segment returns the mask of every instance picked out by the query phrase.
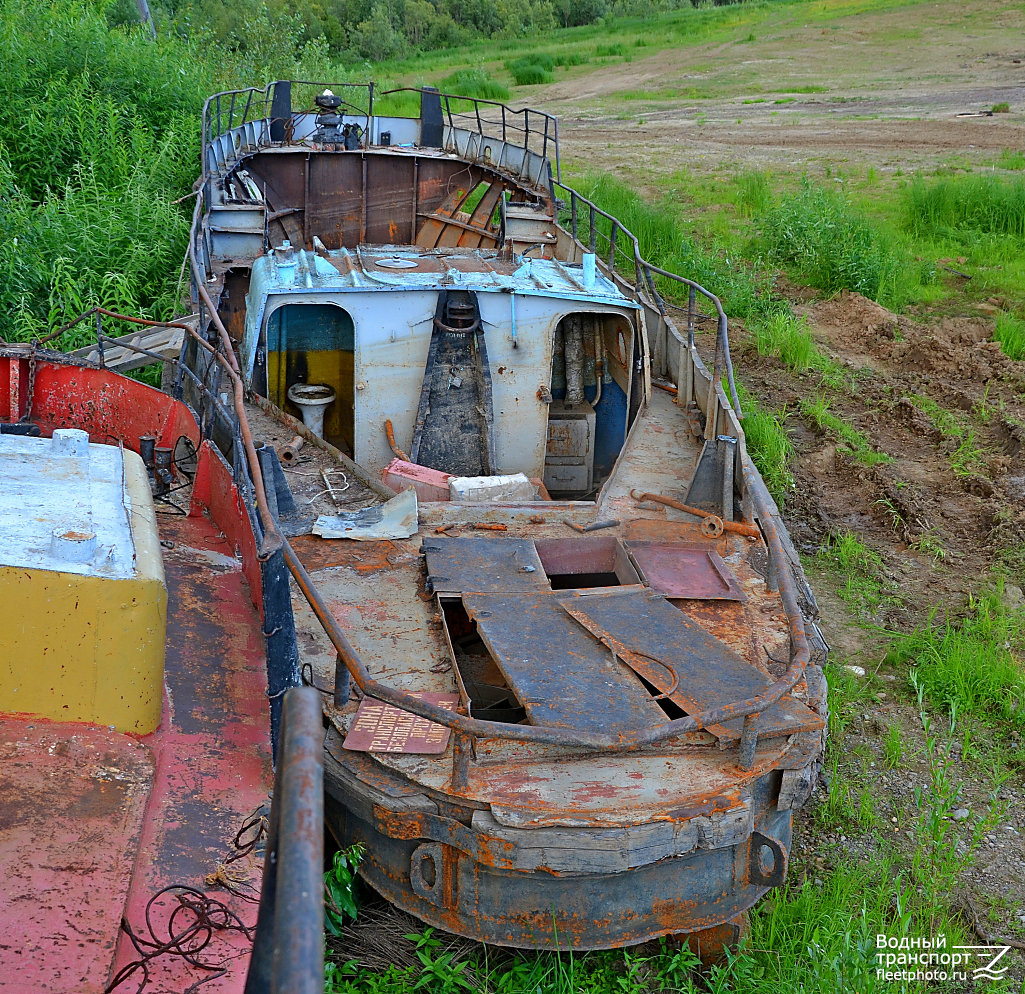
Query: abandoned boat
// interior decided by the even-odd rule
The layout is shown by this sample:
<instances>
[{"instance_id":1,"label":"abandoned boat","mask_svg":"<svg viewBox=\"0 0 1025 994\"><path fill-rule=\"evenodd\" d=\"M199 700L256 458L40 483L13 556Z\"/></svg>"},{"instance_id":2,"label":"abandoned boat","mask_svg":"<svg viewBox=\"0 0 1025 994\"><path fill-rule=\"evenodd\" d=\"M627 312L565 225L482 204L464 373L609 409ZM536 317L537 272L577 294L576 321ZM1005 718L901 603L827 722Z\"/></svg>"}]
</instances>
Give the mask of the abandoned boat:
<instances>
[{"instance_id":1,"label":"abandoned boat","mask_svg":"<svg viewBox=\"0 0 1025 994\"><path fill-rule=\"evenodd\" d=\"M815 602L775 505L747 452L730 358L727 319L717 298L700 285L645 263L631 232L561 181L557 121L546 113L420 89L417 118L388 115L394 91L278 82L209 98L204 114L203 167L191 249L201 336L185 340L181 364L218 390L227 372L263 445L260 466L291 582L292 613L274 650L324 693L327 824L339 845L366 844L361 874L381 895L426 922L483 941L519 947L588 949L620 946L675 932L728 940L746 909L785 878L794 812L815 786L823 745L826 692ZM205 429L230 457L239 444L234 426L209 417ZM202 408L179 374L179 393Z\"/></svg>"},{"instance_id":2,"label":"abandoned boat","mask_svg":"<svg viewBox=\"0 0 1025 994\"><path fill-rule=\"evenodd\" d=\"M711 947L734 939L744 912L786 875L794 810L814 789L822 752L826 696L815 602L775 506L746 450L722 305L706 288L645 263L629 230L561 182L557 122L547 114L420 89L420 117L388 116L389 95L358 87L280 83L210 97L203 113L202 173L189 248L198 327L185 327L160 417L148 417L133 396L117 419L103 405L126 381L103 369L115 343L104 335L74 368L32 352L6 359L7 421L38 422L44 436L69 425L142 454L153 492L171 485L195 451L190 511L168 527L205 529L203 536L167 534L175 554L224 570L239 589L182 601L186 626L195 603L222 626L250 600L258 612L216 656L227 671L260 647L271 705L303 682L321 695L326 822L338 845L365 844L361 875L384 897L430 924L491 943L532 948L608 948L682 932ZM228 687L218 666L203 671L230 724L256 736L253 705ZM309 856L315 804L271 820ZM262 963L278 966L303 932L303 918L289 917ZM252 797L189 781L203 801L245 809ZM194 709L170 692L164 704L187 726ZM76 388L45 391L50 366ZM284 887L280 861L263 893ZM162 461L146 457L155 435Z\"/></svg>"}]
</instances>

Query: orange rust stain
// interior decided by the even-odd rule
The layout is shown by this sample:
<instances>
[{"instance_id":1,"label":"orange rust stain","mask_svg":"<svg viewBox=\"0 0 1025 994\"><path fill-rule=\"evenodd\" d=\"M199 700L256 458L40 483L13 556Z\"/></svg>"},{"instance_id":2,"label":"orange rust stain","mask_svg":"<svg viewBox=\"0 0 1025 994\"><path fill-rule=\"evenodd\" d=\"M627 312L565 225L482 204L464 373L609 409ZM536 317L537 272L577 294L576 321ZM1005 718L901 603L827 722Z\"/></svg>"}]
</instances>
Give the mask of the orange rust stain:
<instances>
[{"instance_id":1,"label":"orange rust stain","mask_svg":"<svg viewBox=\"0 0 1025 994\"><path fill-rule=\"evenodd\" d=\"M306 569L312 571L334 567L347 567L362 573L371 573L395 568L400 558L413 554L409 540L385 540L354 543L343 546L326 542L314 536L305 535L294 538L290 542Z\"/></svg>"}]
</instances>

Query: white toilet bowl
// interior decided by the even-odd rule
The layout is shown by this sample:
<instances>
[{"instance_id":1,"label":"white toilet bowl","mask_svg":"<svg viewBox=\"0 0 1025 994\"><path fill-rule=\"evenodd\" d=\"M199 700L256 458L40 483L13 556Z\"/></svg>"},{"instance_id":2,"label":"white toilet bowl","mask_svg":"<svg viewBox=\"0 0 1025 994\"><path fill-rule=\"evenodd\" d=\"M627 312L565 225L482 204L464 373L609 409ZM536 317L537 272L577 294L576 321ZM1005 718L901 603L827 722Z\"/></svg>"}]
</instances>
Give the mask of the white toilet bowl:
<instances>
[{"instance_id":1,"label":"white toilet bowl","mask_svg":"<svg viewBox=\"0 0 1025 994\"><path fill-rule=\"evenodd\" d=\"M323 384L315 384L295 383L287 391L288 398L300 408L304 424L315 434L319 437L323 437L324 417L327 406L334 402L336 395L332 388Z\"/></svg>"}]
</instances>

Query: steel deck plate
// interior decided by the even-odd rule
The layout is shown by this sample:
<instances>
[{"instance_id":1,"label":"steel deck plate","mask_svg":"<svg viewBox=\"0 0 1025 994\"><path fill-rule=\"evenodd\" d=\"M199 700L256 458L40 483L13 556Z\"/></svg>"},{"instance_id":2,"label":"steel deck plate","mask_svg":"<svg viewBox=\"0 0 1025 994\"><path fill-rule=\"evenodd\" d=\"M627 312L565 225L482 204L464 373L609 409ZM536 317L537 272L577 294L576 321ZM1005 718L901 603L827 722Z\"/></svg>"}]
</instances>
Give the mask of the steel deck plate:
<instances>
[{"instance_id":1,"label":"steel deck plate","mask_svg":"<svg viewBox=\"0 0 1025 994\"><path fill-rule=\"evenodd\" d=\"M742 601L747 600L735 578L718 553L708 548L688 546L679 544L641 541L626 544L637 566L652 588L670 598L691 599L722 599Z\"/></svg>"},{"instance_id":2,"label":"steel deck plate","mask_svg":"<svg viewBox=\"0 0 1025 994\"><path fill-rule=\"evenodd\" d=\"M433 538L424 541L422 549L425 555L429 580L435 592L443 594L456 594L466 592L505 591L524 591L548 588L546 575L532 541L527 539L509 538L465 537Z\"/></svg>"},{"instance_id":3,"label":"steel deck plate","mask_svg":"<svg viewBox=\"0 0 1025 994\"><path fill-rule=\"evenodd\" d=\"M541 591L526 593L464 594L463 602L480 635L533 724L607 732L665 723L668 719L630 669L612 657L611 652L568 615L553 592Z\"/></svg>"},{"instance_id":4,"label":"steel deck plate","mask_svg":"<svg viewBox=\"0 0 1025 994\"><path fill-rule=\"evenodd\" d=\"M612 644L618 654L629 659L633 667L689 714L756 696L769 686L772 681L661 596L633 588L619 588L578 595L557 595L567 611L596 637ZM760 736L772 737L821 728L824 722L800 701L785 697L761 714L757 728ZM707 729L729 743L739 740L743 719L735 719Z\"/></svg>"}]
</instances>

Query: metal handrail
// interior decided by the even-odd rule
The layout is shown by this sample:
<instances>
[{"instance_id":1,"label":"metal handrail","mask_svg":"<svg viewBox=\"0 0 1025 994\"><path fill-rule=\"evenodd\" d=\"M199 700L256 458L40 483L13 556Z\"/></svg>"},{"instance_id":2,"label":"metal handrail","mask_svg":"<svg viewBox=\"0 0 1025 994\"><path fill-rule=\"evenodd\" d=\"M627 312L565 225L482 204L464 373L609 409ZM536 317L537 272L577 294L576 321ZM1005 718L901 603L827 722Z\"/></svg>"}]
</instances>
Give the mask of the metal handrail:
<instances>
[{"instance_id":1,"label":"metal handrail","mask_svg":"<svg viewBox=\"0 0 1025 994\"><path fill-rule=\"evenodd\" d=\"M318 692L310 687L291 688L284 697L281 730L281 750L275 774L256 930L244 994L324 994L323 773L323 737L322 710Z\"/></svg>"},{"instance_id":2,"label":"metal handrail","mask_svg":"<svg viewBox=\"0 0 1025 994\"><path fill-rule=\"evenodd\" d=\"M726 373L733 410L739 420L743 415L736 387L729 345L727 316L719 298L699 283L654 265L643 258L637 237L615 217L597 206L574 189L555 180L552 185L569 195L570 232L575 242L580 243L580 225L581 207L586 210L589 250L597 256L598 238L604 239L608 246L608 253L602 257L607 269L624 279L632 278L636 293L650 296L663 317L667 317L666 304L654 281L655 275L670 279L688 288L688 346L693 347L695 326L698 320L707 319L696 311L696 296L700 295L709 301L714 309L717 326L716 353L716 366L721 354ZM610 231L606 233L594 223L600 217L609 221ZM621 256L633 273L616 268ZM633 251L629 253L621 244L625 240Z\"/></svg>"},{"instance_id":3,"label":"metal handrail","mask_svg":"<svg viewBox=\"0 0 1025 994\"><path fill-rule=\"evenodd\" d=\"M558 118L547 112L527 107L516 110L501 102L482 98L439 92L450 128L464 125L466 118L471 118L476 122L478 135L509 143L509 132L522 133L523 139L517 146L537 153L553 162L555 180L561 180L561 172L558 131ZM425 87L398 87L379 93L382 97L393 93L408 92L425 93ZM496 108L499 115L497 120L481 115L481 108ZM531 115L544 121L543 130L532 129L530 123ZM487 134L484 130L485 125L501 126L501 135ZM532 148L530 142L531 137L536 137L540 143L540 149ZM522 126L514 122L521 115L523 119ZM469 104L469 109L461 109L461 104ZM549 147L554 153L554 158L549 158Z\"/></svg>"},{"instance_id":4,"label":"metal handrail","mask_svg":"<svg viewBox=\"0 0 1025 994\"><path fill-rule=\"evenodd\" d=\"M499 101L457 94L439 93L449 125L456 128L456 119L462 126L468 117L476 121L478 135L508 142L510 132L522 134L518 147L533 151L552 161L556 180L561 180L558 134L558 119L549 113L531 108L514 109ZM225 91L210 96L204 103L202 114L202 162L205 175L208 148L213 140L250 122L270 119L275 81L264 86ZM338 90L366 90L368 96L366 109L346 104L369 122L373 117L373 106L375 91L379 97L398 92L436 93L424 87L400 87L385 91L376 91L374 82L365 84L331 83L295 80L289 82L292 87L306 86L318 89L326 87ZM482 108L495 108L498 118L493 120L482 114ZM501 128L501 135L485 133L485 124ZM531 118L543 121L543 127L531 127ZM531 138L535 138L539 148L531 148ZM290 109L290 117L298 112Z\"/></svg>"}]
</instances>

